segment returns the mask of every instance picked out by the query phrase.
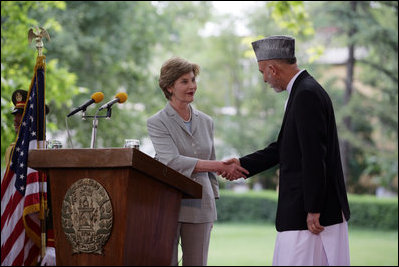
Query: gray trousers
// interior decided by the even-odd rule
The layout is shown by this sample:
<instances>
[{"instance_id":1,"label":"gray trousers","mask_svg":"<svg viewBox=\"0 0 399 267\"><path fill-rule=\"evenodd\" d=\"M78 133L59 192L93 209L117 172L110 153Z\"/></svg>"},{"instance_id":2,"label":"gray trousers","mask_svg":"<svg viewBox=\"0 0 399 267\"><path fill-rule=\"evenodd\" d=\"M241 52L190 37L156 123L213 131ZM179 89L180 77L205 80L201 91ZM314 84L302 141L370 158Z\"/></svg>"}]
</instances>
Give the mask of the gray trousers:
<instances>
[{"instance_id":1,"label":"gray trousers","mask_svg":"<svg viewBox=\"0 0 399 267\"><path fill-rule=\"evenodd\" d=\"M179 261L178 258L178 252L179 238L181 242L183 263L182 261L182 266L206 266L207 264L209 246L210 240L210 236L213 225L213 221L212 223L178 223L177 233L175 238L171 266L178 266Z\"/></svg>"}]
</instances>

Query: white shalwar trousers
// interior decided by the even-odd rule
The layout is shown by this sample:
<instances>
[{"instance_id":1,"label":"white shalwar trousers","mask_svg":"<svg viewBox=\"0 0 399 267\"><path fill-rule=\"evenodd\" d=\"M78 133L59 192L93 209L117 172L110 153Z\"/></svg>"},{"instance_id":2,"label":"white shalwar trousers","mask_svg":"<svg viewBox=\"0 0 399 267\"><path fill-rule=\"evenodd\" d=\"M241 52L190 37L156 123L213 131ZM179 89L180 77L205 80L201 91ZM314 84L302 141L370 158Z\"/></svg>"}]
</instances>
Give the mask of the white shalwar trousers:
<instances>
[{"instance_id":1,"label":"white shalwar trousers","mask_svg":"<svg viewBox=\"0 0 399 267\"><path fill-rule=\"evenodd\" d=\"M345 222L325 227L323 231L317 235L312 233L308 230L291 231L277 232L273 261L273 266L349 266L350 264L349 246L348 235L348 226L346 220Z\"/></svg>"}]
</instances>

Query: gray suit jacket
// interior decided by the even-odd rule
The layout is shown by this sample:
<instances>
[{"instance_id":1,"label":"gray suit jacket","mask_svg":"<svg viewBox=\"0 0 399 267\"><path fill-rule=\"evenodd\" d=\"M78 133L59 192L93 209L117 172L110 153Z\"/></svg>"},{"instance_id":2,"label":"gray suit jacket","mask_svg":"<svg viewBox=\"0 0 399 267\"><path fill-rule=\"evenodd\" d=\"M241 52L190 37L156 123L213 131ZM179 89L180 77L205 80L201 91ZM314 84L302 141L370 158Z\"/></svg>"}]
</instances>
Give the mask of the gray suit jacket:
<instances>
[{"instance_id":1,"label":"gray suit jacket","mask_svg":"<svg viewBox=\"0 0 399 267\"><path fill-rule=\"evenodd\" d=\"M192 134L188 131L182 119L174 109L168 102L165 108L154 115L147 120L147 126L148 132L156 152L155 158L161 162L197 182L202 185L202 199L183 199L181 205L179 218L179 222L196 223L214 222L217 218L215 199L219 197L219 188L215 173L209 172L201 172L192 174L196 164L199 159L208 160L215 160L215 154L213 134L214 127L212 118L190 106L192 113Z\"/></svg>"}]
</instances>

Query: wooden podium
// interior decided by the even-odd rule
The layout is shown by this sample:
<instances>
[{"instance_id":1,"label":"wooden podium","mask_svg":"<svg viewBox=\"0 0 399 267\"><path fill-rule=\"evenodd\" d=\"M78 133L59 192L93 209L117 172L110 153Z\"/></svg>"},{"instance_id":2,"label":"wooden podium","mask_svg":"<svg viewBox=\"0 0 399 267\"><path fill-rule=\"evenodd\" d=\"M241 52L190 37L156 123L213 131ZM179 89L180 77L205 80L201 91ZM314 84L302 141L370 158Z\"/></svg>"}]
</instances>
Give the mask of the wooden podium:
<instances>
[{"instance_id":1,"label":"wooden podium","mask_svg":"<svg viewBox=\"0 0 399 267\"><path fill-rule=\"evenodd\" d=\"M56 249L56 265L170 265L177 226L181 199L186 197L191 198L202 198L202 186L136 149L130 148L109 148L107 149L75 149L31 150L29 154L28 167L46 172L50 181L51 200Z\"/></svg>"}]
</instances>

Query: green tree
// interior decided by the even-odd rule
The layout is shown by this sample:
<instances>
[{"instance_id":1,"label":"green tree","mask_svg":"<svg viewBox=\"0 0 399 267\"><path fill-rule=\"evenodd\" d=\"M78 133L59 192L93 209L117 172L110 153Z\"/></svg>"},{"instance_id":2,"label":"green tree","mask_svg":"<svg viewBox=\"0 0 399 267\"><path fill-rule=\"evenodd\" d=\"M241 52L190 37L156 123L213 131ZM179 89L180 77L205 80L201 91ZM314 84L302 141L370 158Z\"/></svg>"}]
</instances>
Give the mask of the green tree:
<instances>
[{"instance_id":1,"label":"green tree","mask_svg":"<svg viewBox=\"0 0 399 267\"><path fill-rule=\"evenodd\" d=\"M111 120L99 120L97 135L97 147L118 147L122 146L124 138L132 137L139 138L144 134L144 124L146 96L150 86L149 81L150 76L147 67L147 63L151 55L151 50L157 39L157 16L155 8L148 2L137 2L75 1L71 2L67 1L65 10L54 9L46 12L56 17L62 27L53 37L53 45L48 52L49 57L57 58L62 66L77 74L77 84L81 90L74 92L73 97L63 102L61 107L60 118L65 118L71 108L85 102L95 92L100 91L104 93L104 103L114 98L117 93L122 91L128 93L128 99L124 105L113 105ZM82 120L81 112L67 119L67 121L73 142L67 145L75 147L90 147L92 119ZM94 106L87 109L86 115L94 115L95 111ZM59 134L64 134L65 128L62 123L59 127ZM35 17L42 17L44 12L35 12ZM103 116L106 112L97 114Z\"/></svg>"},{"instance_id":2,"label":"green tree","mask_svg":"<svg viewBox=\"0 0 399 267\"><path fill-rule=\"evenodd\" d=\"M105 96L104 102L112 99L117 92L124 91L129 95L126 103L122 105L114 105L111 120L100 120L97 133L97 147L118 147L122 146L124 138L136 138L141 139L147 135L146 124L146 119L161 107L164 103L156 81L156 75L159 70L152 67L159 46L170 47L179 42L179 38L184 38L184 30L189 30L184 25L191 20L193 25L201 20L201 7L207 5L188 2L179 3L175 2L151 2L137 1L131 2L75 1L66 3L66 9L62 11L58 10L46 11L54 15L62 25L62 29L53 38L54 45L49 50L49 55L58 59L62 65L74 72L78 78L77 83L81 89L79 95L75 93L73 98L63 103L64 112L59 115L65 117L71 108L89 99L91 94L97 91L103 92ZM88 147L90 143L91 119L82 122L80 112L67 120L72 136L74 147ZM94 115L94 108L90 107L87 111L87 115ZM60 133L64 132L65 127L60 126ZM36 12L37 17L43 16L41 12Z\"/></svg>"},{"instance_id":3,"label":"green tree","mask_svg":"<svg viewBox=\"0 0 399 267\"><path fill-rule=\"evenodd\" d=\"M54 27L58 26L53 17L44 17L40 19L35 19L28 15L30 10L46 10L50 8L64 9L63 2L39 2L17 1L3 1L1 5L1 102L1 152L3 156L6 149L11 142L16 138L13 126L13 118L10 112L13 106L11 99L12 92L17 89L23 89L28 90L34 71L34 67L36 60L37 52L33 44L29 45L27 36L28 31L31 27L42 26L52 35ZM47 58L46 79L46 98L54 100L47 102L51 111L47 119L47 125L48 129L55 128L58 123L55 116L56 111L56 107L55 103L60 102L71 96L73 91L67 91L66 88L74 90L75 76L64 68L60 67L57 61ZM47 56L48 47L52 44L44 39L44 49L43 54ZM4 166L4 157L2 157L2 169ZM58 93L64 91L62 95Z\"/></svg>"},{"instance_id":4,"label":"green tree","mask_svg":"<svg viewBox=\"0 0 399 267\"><path fill-rule=\"evenodd\" d=\"M349 158L350 187L360 193L362 186L359 177L368 177L389 188L397 177L397 2L357 2L354 12L346 2L320 2L282 1L260 2L258 6L244 14L252 34L244 36L233 29L240 18L213 13L212 3L207 1L107 2L103 1L33 2L8 2L2 1L2 154L14 137L9 111L12 105L10 99L12 90L29 86L35 60L35 49L27 44L26 32L32 26L40 25L48 30L52 40L45 43L44 53L47 57L47 87L46 100L52 110L48 119L48 135L63 138L68 125L72 138L74 147L89 147L92 127L91 119L82 120L80 113L65 119L70 110L84 102L97 90L105 94L104 102L112 99L120 90L128 93L128 101L122 105L114 105L111 120L100 120L97 135L97 147L121 147L124 138L147 138L146 119L164 106L166 101L158 85L159 70L163 62L172 56L181 56L202 66L194 106L214 117L217 159L246 154L262 148L276 139L282 122L285 93L277 94L262 81L250 42L268 35L285 34L296 36L297 57L301 67L309 69L316 78L328 76L324 84L331 96L335 106L340 138L352 145ZM352 78L372 87L370 96L355 86L345 103L344 98L345 87L337 83L340 79L331 74L329 66L311 63L313 54L309 54L308 46L319 54L322 47L360 45L367 48L368 57L363 59L355 58ZM276 168L260 174L249 182L260 180L269 188L276 184ZM339 30L331 36L319 38L318 34L322 27L332 27ZM204 31L210 24L217 25L220 33L209 35ZM94 105L87 109L87 115L93 115L96 109ZM351 127L345 127L344 118L351 118ZM358 72L360 66L365 75ZM356 30L349 35L351 28Z\"/></svg>"},{"instance_id":5,"label":"green tree","mask_svg":"<svg viewBox=\"0 0 399 267\"><path fill-rule=\"evenodd\" d=\"M337 114L342 145L343 162L350 190L357 192L373 192L375 186L380 184L397 191L397 151L398 75L397 62L398 32L398 23L397 2L392 1L378 2L363 1L361 2L339 2L323 3L313 6L312 13L318 28L332 27L336 30L335 34L326 41L330 41L330 45L347 47L349 52L349 58L346 64L347 72L345 79L345 88L340 95L341 99L338 103ZM355 57L355 48L365 48L368 55L364 58ZM364 88L354 85L355 78L370 87L368 91ZM373 185L367 189L367 184L362 184L361 178L369 177L369 185ZM396 190L394 185L396 179Z\"/></svg>"},{"instance_id":6,"label":"green tree","mask_svg":"<svg viewBox=\"0 0 399 267\"><path fill-rule=\"evenodd\" d=\"M363 172L364 175L369 175L373 178L373 183L394 191L398 192L398 79L398 3L395 1L383 1L378 3L371 2L363 8L368 11L362 24L362 29L367 29L366 35L360 37L360 41L365 44L369 52L368 57L360 60L360 63L363 69L360 75L362 82L376 89L365 103L365 109L370 112L368 120L373 121L373 138L375 141L375 148L367 151L366 158L367 167ZM387 21L387 17L393 18Z\"/></svg>"}]
</instances>

